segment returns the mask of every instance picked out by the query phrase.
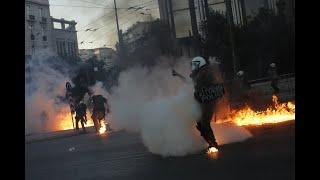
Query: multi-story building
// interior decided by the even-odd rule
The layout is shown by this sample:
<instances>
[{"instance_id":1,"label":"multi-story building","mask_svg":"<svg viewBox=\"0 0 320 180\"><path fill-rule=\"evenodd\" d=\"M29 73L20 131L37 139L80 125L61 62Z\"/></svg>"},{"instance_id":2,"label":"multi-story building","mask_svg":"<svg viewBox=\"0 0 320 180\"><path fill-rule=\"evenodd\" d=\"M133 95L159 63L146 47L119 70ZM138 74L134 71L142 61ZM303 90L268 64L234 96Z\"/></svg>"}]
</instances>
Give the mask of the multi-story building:
<instances>
[{"instance_id":1,"label":"multi-story building","mask_svg":"<svg viewBox=\"0 0 320 180\"><path fill-rule=\"evenodd\" d=\"M112 67L114 63L114 60L116 56L116 52L111 48L107 48L103 47L102 48L88 49L80 49L79 54L80 58L84 61L85 61L93 57L94 56L100 61L104 61L106 65L106 67L104 68L108 69Z\"/></svg>"},{"instance_id":2,"label":"multi-story building","mask_svg":"<svg viewBox=\"0 0 320 180\"><path fill-rule=\"evenodd\" d=\"M74 58L78 56L78 50L77 33L75 28L76 22L72 21L67 21L63 19L56 19L50 16L49 4L48 0L26 0L25 3L25 56L29 57L33 56L41 51L46 50L50 52L54 55L60 56L64 58Z\"/></svg>"},{"instance_id":3,"label":"multi-story building","mask_svg":"<svg viewBox=\"0 0 320 180\"><path fill-rule=\"evenodd\" d=\"M258 12L259 8L263 7L277 11L276 4L278 0L213 0L158 0L158 3L160 15L160 20L165 23L169 25L171 32L175 38L181 38L185 37L192 36L196 33L202 36L205 36L205 31L201 25L206 21L207 12L210 10L214 10L219 12L225 15L227 8L232 14L232 23L237 24L241 24L245 23L247 15L248 16L254 17ZM288 6L294 6L294 2L292 3L288 3L295 0L286 0ZM194 13L195 21L192 20L192 13ZM286 10L292 14L293 11Z\"/></svg>"},{"instance_id":4,"label":"multi-story building","mask_svg":"<svg viewBox=\"0 0 320 180\"><path fill-rule=\"evenodd\" d=\"M59 56L67 58L76 58L78 55L78 48L77 35L75 27L76 23L75 21L67 21L63 19L59 19L51 18L53 30L52 28L52 39L55 46L54 45L54 50Z\"/></svg>"},{"instance_id":5,"label":"multi-story building","mask_svg":"<svg viewBox=\"0 0 320 180\"><path fill-rule=\"evenodd\" d=\"M124 33L122 35L123 42L127 52L129 52L129 53L134 51L137 46L143 45L143 38L146 38L149 34L151 26L151 22L137 22L132 26Z\"/></svg>"},{"instance_id":6,"label":"multi-story building","mask_svg":"<svg viewBox=\"0 0 320 180\"><path fill-rule=\"evenodd\" d=\"M115 56L115 52L112 48L108 48L104 47L102 48L97 48L93 49L94 51L94 55L98 58L96 59L101 60L107 62L111 62L112 60Z\"/></svg>"},{"instance_id":7,"label":"multi-story building","mask_svg":"<svg viewBox=\"0 0 320 180\"><path fill-rule=\"evenodd\" d=\"M49 4L48 0L26 0L25 3L25 55L27 56L31 56L39 51L43 49L48 49L52 51L53 47L51 35L51 30L52 32L50 13L49 8Z\"/></svg>"}]
</instances>

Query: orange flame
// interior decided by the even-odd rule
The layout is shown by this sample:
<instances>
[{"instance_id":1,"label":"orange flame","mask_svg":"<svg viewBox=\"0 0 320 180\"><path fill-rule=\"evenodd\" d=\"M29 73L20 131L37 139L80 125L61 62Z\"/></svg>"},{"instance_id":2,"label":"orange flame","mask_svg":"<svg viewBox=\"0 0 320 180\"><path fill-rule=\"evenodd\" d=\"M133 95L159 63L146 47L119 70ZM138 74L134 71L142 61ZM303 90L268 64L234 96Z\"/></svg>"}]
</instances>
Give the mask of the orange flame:
<instances>
[{"instance_id":1,"label":"orange flame","mask_svg":"<svg viewBox=\"0 0 320 180\"><path fill-rule=\"evenodd\" d=\"M227 120L222 120L218 121L218 123L222 123L228 121L230 121L234 123L239 126L256 125L260 125L274 123L278 123L286 121L295 120L295 105L293 102L281 103L278 102L278 97L274 95L272 97L273 105L265 110L266 111L255 111L251 109L251 108L247 106L240 110L234 111L231 115L231 117Z\"/></svg>"},{"instance_id":2,"label":"orange flame","mask_svg":"<svg viewBox=\"0 0 320 180\"><path fill-rule=\"evenodd\" d=\"M106 132L106 125L104 120L101 121L101 126L99 130L99 134L102 134Z\"/></svg>"},{"instance_id":3,"label":"orange flame","mask_svg":"<svg viewBox=\"0 0 320 180\"><path fill-rule=\"evenodd\" d=\"M216 147L212 147L207 150L207 154L208 154L210 158L217 159L218 157L218 149L214 148Z\"/></svg>"},{"instance_id":4,"label":"orange flame","mask_svg":"<svg viewBox=\"0 0 320 180\"><path fill-rule=\"evenodd\" d=\"M58 121L57 127L55 127L59 130L67 130L75 128L76 124L75 116L73 115L71 115L69 108L65 108L59 113L55 119ZM88 119L87 124L86 122L85 127L89 127L94 126L93 121ZM80 122L79 124L80 128L81 128ZM73 124L74 122L74 126Z\"/></svg>"},{"instance_id":5,"label":"orange flame","mask_svg":"<svg viewBox=\"0 0 320 180\"><path fill-rule=\"evenodd\" d=\"M69 110L67 109L62 111L57 115L56 119L57 119L59 123L58 123L56 128L59 130L69 130L74 128L72 122L73 124L74 122L74 127L75 125L75 119L74 115L72 116ZM107 130L106 124L107 124L103 119L101 122L101 126L99 130L99 133L100 135L104 134ZM85 127L90 127L94 126L94 124L91 118L88 118L87 124L85 124ZM81 128L81 125L79 124L80 127L78 128ZM72 117L73 119L73 123L72 121ZM89 117L91 117L90 115Z\"/></svg>"},{"instance_id":6,"label":"orange flame","mask_svg":"<svg viewBox=\"0 0 320 180\"><path fill-rule=\"evenodd\" d=\"M268 108L264 111L256 111L252 110L248 105L244 108L237 111L234 111L227 120L218 120L217 124L218 123L232 122L239 126L258 125L268 124L273 123L278 123L288 121L295 120L295 104L292 102L283 103L279 103L278 98L277 96L273 95L272 98L272 102L273 102L272 106ZM207 154L212 158L217 159L218 155L218 149L212 147L208 149Z\"/></svg>"}]
</instances>

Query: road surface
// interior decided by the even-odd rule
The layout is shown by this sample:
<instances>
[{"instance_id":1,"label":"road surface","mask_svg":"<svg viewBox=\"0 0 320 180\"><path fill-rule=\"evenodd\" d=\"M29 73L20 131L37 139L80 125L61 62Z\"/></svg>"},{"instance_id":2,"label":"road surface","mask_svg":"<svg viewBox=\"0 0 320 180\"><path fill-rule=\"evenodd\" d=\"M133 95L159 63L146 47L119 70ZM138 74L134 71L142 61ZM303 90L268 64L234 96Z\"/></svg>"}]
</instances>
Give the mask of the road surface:
<instances>
[{"instance_id":1,"label":"road surface","mask_svg":"<svg viewBox=\"0 0 320 180\"><path fill-rule=\"evenodd\" d=\"M155 180L168 180L173 179L177 180L194 179L219 180L239 180L243 179L248 180L278 180L295 179L295 125L293 120L292 122L256 128L256 127L247 128L253 133L254 137L244 142L230 144L222 146L217 160L211 159L204 154L199 153L181 157L177 157L163 158L160 156L152 154L145 148L138 134L133 134L122 132L115 132L103 138L92 133L62 138L38 141L39 142L26 143L25 160L25 174L27 180L62 180L103 179L117 179L122 180L133 179L146 180L150 179Z\"/></svg>"}]
</instances>

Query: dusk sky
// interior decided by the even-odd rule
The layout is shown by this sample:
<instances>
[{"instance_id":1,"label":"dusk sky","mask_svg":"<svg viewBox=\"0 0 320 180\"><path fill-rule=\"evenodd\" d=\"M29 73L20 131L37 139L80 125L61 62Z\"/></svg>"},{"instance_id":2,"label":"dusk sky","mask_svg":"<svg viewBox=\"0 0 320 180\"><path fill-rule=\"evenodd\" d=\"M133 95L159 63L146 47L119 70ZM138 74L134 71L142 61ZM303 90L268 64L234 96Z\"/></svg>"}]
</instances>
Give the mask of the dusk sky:
<instances>
[{"instance_id":1,"label":"dusk sky","mask_svg":"<svg viewBox=\"0 0 320 180\"><path fill-rule=\"evenodd\" d=\"M75 20L77 23L76 27L77 31L79 49L88 49L106 46L107 47L113 47L118 40L116 30L114 7L113 0L49 0L51 16L55 18L63 18L67 20ZM120 29L124 31L133 24L138 21L146 21L150 20L150 15L143 15L139 13L152 14L152 18L159 18L158 0L116 0L117 4ZM140 7L144 7L136 11L128 8L132 6ZM95 31L84 31L89 28L98 30Z\"/></svg>"}]
</instances>

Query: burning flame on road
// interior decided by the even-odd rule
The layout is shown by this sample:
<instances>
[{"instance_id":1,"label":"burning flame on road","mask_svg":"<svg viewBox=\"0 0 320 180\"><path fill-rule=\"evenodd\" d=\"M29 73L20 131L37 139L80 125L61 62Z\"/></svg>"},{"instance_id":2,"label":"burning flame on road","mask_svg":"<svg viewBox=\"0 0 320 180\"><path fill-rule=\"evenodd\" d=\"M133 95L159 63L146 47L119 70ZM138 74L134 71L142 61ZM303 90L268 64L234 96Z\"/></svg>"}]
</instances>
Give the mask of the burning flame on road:
<instances>
[{"instance_id":1,"label":"burning flame on road","mask_svg":"<svg viewBox=\"0 0 320 180\"><path fill-rule=\"evenodd\" d=\"M72 118L72 115L67 107L66 109L64 109L58 114L56 119L58 120L57 126L55 128L58 130L68 130L73 129L72 119L73 118L74 127L75 125L76 127L75 122L76 124L74 114ZM100 135L105 133L107 130L106 124L107 124L103 119L101 122L101 126L99 130L99 133ZM90 127L94 126L94 124L91 118L88 118L88 120L86 124L85 123L85 127ZM81 129L81 125L79 121L79 129ZM90 115L87 117L91 117Z\"/></svg>"},{"instance_id":2,"label":"burning flame on road","mask_svg":"<svg viewBox=\"0 0 320 180\"><path fill-rule=\"evenodd\" d=\"M55 127L56 130L68 130L73 129L73 125L75 128L76 124L75 115L71 115L69 107L66 107L62 109L55 119L58 122ZM89 117L88 120L86 124L85 123L85 127L89 127L94 126L93 121ZM81 130L81 125L79 121L79 127ZM73 121L72 123L72 119L73 117ZM90 117L92 116L87 116ZM74 122L74 126L73 124Z\"/></svg>"},{"instance_id":3,"label":"burning flame on road","mask_svg":"<svg viewBox=\"0 0 320 180\"><path fill-rule=\"evenodd\" d=\"M99 134L102 134L106 132L106 125L104 120L101 121L101 126L99 130Z\"/></svg>"},{"instance_id":4,"label":"burning flame on road","mask_svg":"<svg viewBox=\"0 0 320 180\"><path fill-rule=\"evenodd\" d=\"M255 111L253 110L249 107L248 106L242 109L232 113L231 121L238 125L239 126L256 125L260 125L274 123L278 123L286 121L295 120L295 105L293 102L281 103L278 102L278 98L274 94L272 97L273 105L265 110L266 111Z\"/></svg>"},{"instance_id":5,"label":"burning flame on road","mask_svg":"<svg viewBox=\"0 0 320 180\"><path fill-rule=\"evenodd\" d=\"M64 113L59 115L61 118L60 122L58 126L59 130L66 130L73 129L72 118L70 112L68 113ZM88 119L87 124L86 122L85 127L89 127L94 126L93 121L92 121ZM73 115L73 118L74 128L76 125L75 117ZM79 121L79 127L81 130L81 124Z\"/></svg>"},{"instance_id":6,"label":"burning flame on road","mask_svg":"<svg viewBox=\"0 0 320 180\"><path fill-rule=\"evenodd\" d=\"M217 159L218 157L218 149L214 148L216 147L212 147L207 150L207 154L208 154L210 158Z\"/></svg>"},{"instance_id":7,"label":"burning flame on road","mask_svg":"<svg viewBox=\"0 0 320 180\"><path fill-rule=\"evenodd\" d=\"M279 103L278 98L278 97L274 95L273 94L272 99L273 105L268 108L264 111L256 111L252 110L249 106L246 106L245 108L232 112L230 116L231 117L226 120L219 120L215 123L223 123L230 122L234 123L239 126L260 125L269 124L273 124L288 121L295 120L295 104L292 102L283 103ZM218 158L218 149L212 147L208 149L207 153L211 158L216 159Z\"/></svg>"},{"instance_id":8,"label":"burning flame on road","mask_svg":"<svg viewBox=\"0 0 320 180\"><path fill-rule=\"evenodd\" d=\"M274 95L272 98L273 103L270 107L263 111L254 111L248 106L244 108L239 110L233 111L228 119L218 120L217 123L232 122L239 126L256 125L260 125L274 123L278 123L286 121L295 120L295 105L293 102L281 103L278 102L278 98ZM63 130L73 129L70 112L68 108L62 110L60 114L55 118L60 121L54 129ZM101 121L101 127L99 130L99 134L104 134L107 130L105 121ZM90 118L85 126L85 127L89 127L94 126L93 121Z\"/></svg>"}]
</instances>

